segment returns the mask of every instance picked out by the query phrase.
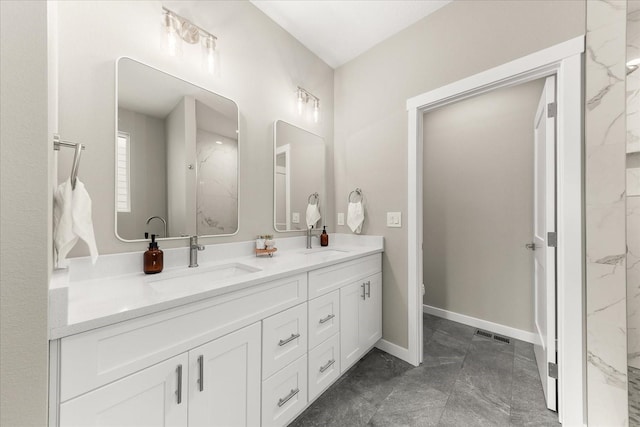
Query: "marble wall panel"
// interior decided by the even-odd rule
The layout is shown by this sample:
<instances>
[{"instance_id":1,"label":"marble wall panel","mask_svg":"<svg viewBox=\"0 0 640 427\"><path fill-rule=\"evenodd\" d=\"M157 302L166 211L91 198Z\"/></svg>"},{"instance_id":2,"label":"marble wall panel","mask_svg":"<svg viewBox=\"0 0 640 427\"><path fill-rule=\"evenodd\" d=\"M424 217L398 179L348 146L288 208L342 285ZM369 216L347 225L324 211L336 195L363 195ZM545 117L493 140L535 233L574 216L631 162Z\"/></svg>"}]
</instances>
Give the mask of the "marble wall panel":
<instances>
[{"instance_id":1,"label":"marble wall panel","mask_svg":"<svg viewBox=\"0 0 640 427\"><path fill-rule=\"evenodd\" d=\"M625 102L626 1L591 0L587 2L587 27L585 73L585 148L586 258L588 421L589 425L628 426L627 370L626 267L625 153L626 149Z\"/></svg>"}]
</instances>

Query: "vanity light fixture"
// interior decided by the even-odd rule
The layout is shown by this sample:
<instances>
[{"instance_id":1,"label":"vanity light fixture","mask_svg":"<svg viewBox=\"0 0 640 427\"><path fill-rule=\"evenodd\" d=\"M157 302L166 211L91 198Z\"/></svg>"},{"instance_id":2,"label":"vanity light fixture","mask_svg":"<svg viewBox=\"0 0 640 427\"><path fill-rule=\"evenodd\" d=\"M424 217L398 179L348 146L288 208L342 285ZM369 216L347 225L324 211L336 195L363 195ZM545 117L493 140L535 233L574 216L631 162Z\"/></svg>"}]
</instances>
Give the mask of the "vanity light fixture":
<instances>
[{"instance_id":1,"label":"vanity light fixture","mask_svg":"<svg viewBox=\"0 0 640 427\"><path fill-rule=\"evenodd\" d=\"M303 111L303 106L311 101L313 102L313 112L314 122L317 123L319 119L319 108L320 102L319 98L303 88L298 86L296 94L298 114L302 117Z\"/></svg>"},{"instance_id":2,"label":"vanity light fixture","mask_svg":"<svg viewBox=\"0 0 640 427\"><path fill-rule=\"evenodd\" d=\"M196 44L200 42L202 51L202 61L203 67L208 73L215 74L216 68L216 43L217 37L167 8L163 7L162 28L163 40L162 44L165 51L171 56L180 56L182 53L181 45L183 41L189 44Z\"/></svg>"}]
</instances>

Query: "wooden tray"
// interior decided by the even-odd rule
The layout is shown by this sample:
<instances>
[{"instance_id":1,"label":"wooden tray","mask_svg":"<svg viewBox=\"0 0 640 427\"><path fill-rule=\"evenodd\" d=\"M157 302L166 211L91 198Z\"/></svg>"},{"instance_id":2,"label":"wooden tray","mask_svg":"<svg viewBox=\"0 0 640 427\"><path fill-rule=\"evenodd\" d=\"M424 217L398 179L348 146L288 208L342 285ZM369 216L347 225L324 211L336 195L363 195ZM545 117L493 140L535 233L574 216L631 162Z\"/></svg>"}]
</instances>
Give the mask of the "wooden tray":
<instances>
[{"instance_id":1,"label":"wooden tray","mask_svg":"<svg viewBox=\"0 0 640 427\"><path fill-rule=\"evenodd\" d=\"M271 249L255 249L256 256L260 256L267 255L271 257L274 255L272 254L278 250L275 247Z\"/></svg>"}]
</instances>

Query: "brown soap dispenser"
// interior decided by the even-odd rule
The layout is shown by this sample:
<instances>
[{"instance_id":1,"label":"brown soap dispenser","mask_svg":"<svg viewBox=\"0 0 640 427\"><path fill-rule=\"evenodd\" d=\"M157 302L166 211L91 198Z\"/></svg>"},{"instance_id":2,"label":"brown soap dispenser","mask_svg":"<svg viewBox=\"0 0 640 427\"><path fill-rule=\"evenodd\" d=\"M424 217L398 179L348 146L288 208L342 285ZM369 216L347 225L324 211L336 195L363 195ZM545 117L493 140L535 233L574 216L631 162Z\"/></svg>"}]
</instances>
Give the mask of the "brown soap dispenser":
<instances>
[{"instance_id":1,"label":"brown soap dispenser","mask_svg":"<svg viewBox=\"0 0 640 427\"><path fill-rule=\"evenodd\" d=\"M151 238L148 250L144 254L144 273L149 274L153 274L161 272L163 269L163 252L158 247L158 243L155 241L156 235L152 233ZM145 233L145 238L148 238L148 233Z\"/></svg>"},{"instance_id":2,"label":"brown soap dispenser","mask_svg":"<svg viewBox=\"0 0 640 427\"><path fill-rule=\"evenodd\" d=\"M328 246L329 242L329 236L326 231L326 226L323 226L323 231L321 235L320 236L320 242L321 246L325 247Z\"/></svg>"}]
</instances>

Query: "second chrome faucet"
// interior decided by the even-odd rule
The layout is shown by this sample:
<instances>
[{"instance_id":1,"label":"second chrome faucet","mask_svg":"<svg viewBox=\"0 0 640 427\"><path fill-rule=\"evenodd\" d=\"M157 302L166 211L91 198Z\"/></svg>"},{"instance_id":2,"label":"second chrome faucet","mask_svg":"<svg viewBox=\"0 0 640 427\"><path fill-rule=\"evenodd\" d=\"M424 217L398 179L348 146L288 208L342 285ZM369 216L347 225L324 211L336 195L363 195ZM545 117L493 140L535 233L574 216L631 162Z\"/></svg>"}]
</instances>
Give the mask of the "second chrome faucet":
<instances>
[{"instance_id":1,"label":"second chrome faucet","mask_svg":"<svg viewBox=\"0 0 640 427\"><path fill-rule=\"evenodd\" d=\"M202 245L198 244L198 236L190 236L189 243L190 251L189 268L198 267L197 256L198 258L198 251L202 251L206 248Z\"/></svg>"}]
</instances>

